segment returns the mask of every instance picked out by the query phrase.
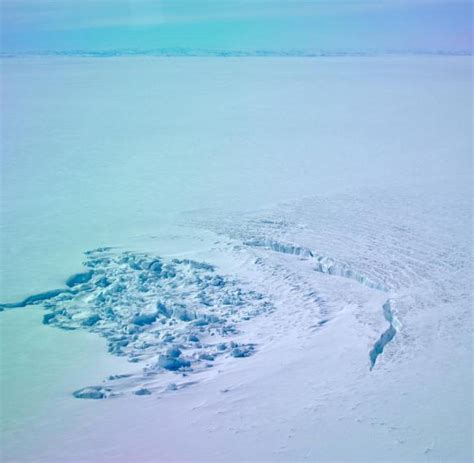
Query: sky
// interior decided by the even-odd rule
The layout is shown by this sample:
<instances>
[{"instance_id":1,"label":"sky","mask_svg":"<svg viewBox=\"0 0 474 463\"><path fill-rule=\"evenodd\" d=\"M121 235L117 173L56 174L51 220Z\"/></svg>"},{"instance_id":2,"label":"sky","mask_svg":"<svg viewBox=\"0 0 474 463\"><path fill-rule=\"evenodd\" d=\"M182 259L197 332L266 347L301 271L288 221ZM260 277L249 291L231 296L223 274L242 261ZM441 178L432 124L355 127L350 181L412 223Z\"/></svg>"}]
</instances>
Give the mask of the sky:
<instances>
[{"instance_id":1,"label":"sky","mask_svg":"<svg viewBox=\"0 0 474 463\"><path fill-rule=\"evenodd\" d=\"M263 50L288 52L294 50L306 52L327 51L416 51L469 52L472 48L472 1L468 0L1 0L1 47L3 53L82 50L95 51L132 49L139 51L176 48L190 50L202 49L209 50L248 51Z\"/></svg>"}]
</instances>

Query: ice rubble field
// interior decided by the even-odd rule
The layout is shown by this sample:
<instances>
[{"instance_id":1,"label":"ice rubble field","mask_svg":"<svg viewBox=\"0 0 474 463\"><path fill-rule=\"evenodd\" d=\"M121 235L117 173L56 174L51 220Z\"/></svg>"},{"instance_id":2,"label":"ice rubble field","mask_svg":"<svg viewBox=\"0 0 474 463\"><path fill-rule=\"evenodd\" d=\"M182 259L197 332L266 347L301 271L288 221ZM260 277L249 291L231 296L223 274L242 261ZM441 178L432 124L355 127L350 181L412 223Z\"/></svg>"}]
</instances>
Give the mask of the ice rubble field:
<instances>
[{"instance_id":1,"label":"ice rubble field","mask_svg":"<svg viewBox=\"0 0 474 463\"><path fill-rule=\"evenodd\" d=\"M45 103L37 89L49 87L57 79L80 90L71 103L53 99L52 106L79 105L73 119L81 116L80 99L96 98L106 81L113 84L98 104L111 118L101 142L96 139L97 124L82 123L93 135L76 132L74 121L13 117L16 130L30 129L33 140L13 139L14 128L7 123L5 197L11 200L18 191L28 192L15 208L7 205L3 252L20 280L9 286L12 275L2 276L2 370L12 375L2 381L2 403L9 401L1 436L3 460L72 461L470 461L472 457L472 197L470 183L470 58L428 58L305 60L200 60L22 61L5 63L7 86L13 93L26 89L28 71L34 69L40 78L17 105L37 109ZM136 111L150 96L133 89L123 96L124 80L110 77L118 69L145 81L167 75L151 92L150 116ZM40 171L59 165L61 173L48 172L56 186L22 172L36 148L58 150ZM194 96L194 114L178 116L163 91L181 90L177 100ZM19 338L44 353L30 363L28 349L15 343L10 331L24 329ZM109 167L87 153L107 148L115 154ZM230 153L243 153L239 164L209 154L225 148ZM118 105L129 105L139 119L111 115ZM197 83L185 78L166 80L178 70L193 70ZM31 256L12 238L27 240L27 224L37 222L37 229L28 228ZM93 176L114 172L115 178L97 187ZM132 142L115 132L127 119ZM84 146L83 166L65 148L78 152ZM73 165L76 169L69 184L62 178ZM177 161L162 153L184 151ZM57 339L56 349L44 347L48 339ZM282 167L290 151L293 169ZM138 154L131 161L123 156L133 148ZM44 125L57 133L51 137L40 130ZM221 117L218 135L215 129L216 111ZM64 96L65 88L59 88L52 97ZM103 362L106 349L114 362ZM85 252L81 270L78 248ZM212 173L201 171L203 159ZM26 329L25 316L35 320ZM57 238L65 232L71 243ZM59 252L65 259L47 258ZM64 190L55 203L58 186ZM196 117L201 109L209 118ZM52 210L44 215L43 202ZM98 226L95 232L83 222Z\"/></svg>"}]
</instances>

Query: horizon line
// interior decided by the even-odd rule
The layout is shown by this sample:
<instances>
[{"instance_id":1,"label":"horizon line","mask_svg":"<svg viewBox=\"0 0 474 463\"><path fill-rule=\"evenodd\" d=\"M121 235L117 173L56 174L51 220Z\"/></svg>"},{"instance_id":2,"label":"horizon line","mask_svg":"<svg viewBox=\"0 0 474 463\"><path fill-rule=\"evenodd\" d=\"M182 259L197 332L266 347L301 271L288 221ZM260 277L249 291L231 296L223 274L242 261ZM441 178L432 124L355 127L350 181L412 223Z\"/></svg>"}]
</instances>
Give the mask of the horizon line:
<instances>
[{"instance_id":1,"label":"horizon line","mask_svg":"<svg viewBox=\"0 0 474 463\"><path fill-rule=\"evenodd\" d=\"M97 50L78 49L64 50L24 51L0 51L0 58L39 57L89 57L93 58L122 57L216 57L345 57L363 57L396 55L413 56L472 56L472 50L455 50L451 51L439 50L362 50L358 51L352 50L316 50L312 51L304 50L270 50L266 49L244 50L204 49L176 48L157 48L155 49L119 49Z\"/></svg>"}]
</instances>

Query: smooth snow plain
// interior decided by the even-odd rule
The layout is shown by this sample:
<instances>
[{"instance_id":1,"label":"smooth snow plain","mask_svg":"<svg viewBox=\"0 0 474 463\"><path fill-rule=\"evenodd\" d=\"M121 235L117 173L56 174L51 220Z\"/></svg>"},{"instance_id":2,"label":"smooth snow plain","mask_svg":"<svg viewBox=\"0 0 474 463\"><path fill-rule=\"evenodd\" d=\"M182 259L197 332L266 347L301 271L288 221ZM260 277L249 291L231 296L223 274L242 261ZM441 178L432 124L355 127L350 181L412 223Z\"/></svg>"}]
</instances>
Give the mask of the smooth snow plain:
<instances>
[{"instance_id":1,"label":"smooth snow plain","mask_svg":"<svg viewBox=\"0 0 474 463\"><path fill-rule=\"evenodd\" d=\"M2 335L2 457L3 461L471 461L472 457L472 224L471 57L401 57L275 58L12 58L2 60L2 266L0 327Z\"/></svg>"}]
</instances>

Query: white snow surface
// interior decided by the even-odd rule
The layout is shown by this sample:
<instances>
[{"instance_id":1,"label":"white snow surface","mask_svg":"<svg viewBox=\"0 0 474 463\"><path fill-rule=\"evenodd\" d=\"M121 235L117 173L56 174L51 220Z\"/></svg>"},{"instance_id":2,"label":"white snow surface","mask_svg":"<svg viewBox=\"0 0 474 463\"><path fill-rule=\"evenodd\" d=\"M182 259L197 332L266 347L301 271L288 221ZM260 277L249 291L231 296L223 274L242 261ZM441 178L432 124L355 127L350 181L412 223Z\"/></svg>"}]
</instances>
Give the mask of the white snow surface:
<instances>
[{"instance_id":1,"label":"white snow surface","mask_svg":"<svg viewBox=\"0 0 474 463\"><path fill-rule=\"evenodd\" d=\"M472 461L472 216L469 57L377 58L275 59L13 59L4 61L6 104L11 117L4 121L2 275L2 412L1 448L3 461L191 461ZM75 355L80 372L70 369ZM27 297L57 288L60 292Z\"/></svg>"}]
</instances>

